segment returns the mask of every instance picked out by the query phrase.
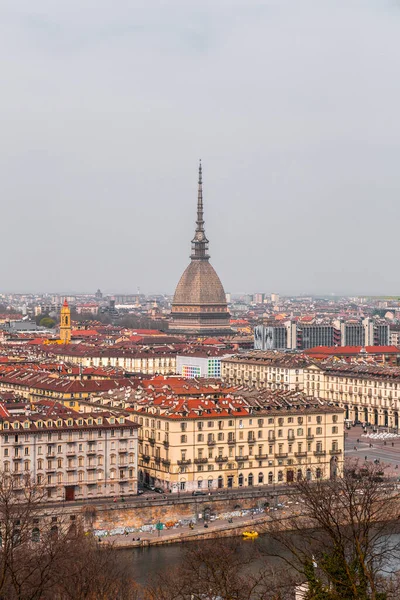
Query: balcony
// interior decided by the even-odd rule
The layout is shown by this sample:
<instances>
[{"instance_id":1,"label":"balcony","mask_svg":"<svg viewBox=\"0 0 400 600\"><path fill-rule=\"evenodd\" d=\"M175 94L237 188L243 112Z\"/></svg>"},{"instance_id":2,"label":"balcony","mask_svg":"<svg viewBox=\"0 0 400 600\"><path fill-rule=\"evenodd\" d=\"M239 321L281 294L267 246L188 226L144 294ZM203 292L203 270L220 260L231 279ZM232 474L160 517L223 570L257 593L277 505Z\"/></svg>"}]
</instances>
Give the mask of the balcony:
<instances>
[{"instance_id":1,"label":"balcony","mask_svg":"<svg viewBox=\"0 0 400 600\"><path fill-rule=\"evenodd\" d=\"M96 449L92 448L91 448L89 449L88 449L86 453L89 457L91 455L95 455L97 454Z\"/></svg>"},{"instance_id":2,"label":"balcony","mask_svg":"<svg viewBox=\"0 0 400 600\"><path fill-rule=\"evenodd\" d=\"M146 454L143 454L142 456L142 460L145 462L149 462L150 460L150 455Z\"/></svg>"},{"instance_id":3,"label":"balcony","mask_svg":"<svg viewBox=\"0 0 400 600\"><path fill-rule=\"evenodd\" d=\"M288 453L277 453L276 455L275 453L275 458L280 459L286 458L288 457Z\"/></svg>"},{"instance_id":4,"label":"balcony","mask_svg":"<svg viewBox=\"0 0 400 600\"><path fill-rule=\"evenodd\" d=\"M306 457L307 457L308 452L307 454L307 452L295 452L295 457L301 458Z\"/></svg>"},{"instance_id":5,"label":"balcony","mask_svg":"<svg viewBox=\"0 0 400 600\"><path fill-rule=\"evenodd\" d=\"M181 459L183 460L178 460L177 463L179 465L190 465L192 461L190 460L192 459Z\"/></svg>"},{"instance_id":6,"label":"balcony","mask_svg":"<svg viewBox=\"0 0 400 600\"><path fill-rule=\"evenodd\" d=\"M254 444L256 443L256 439L254 438L248 438L247 443L250 444Z\"/></svg>"},{"instance_id":7,"label":"balcony","mask_svg":"<svg viewBox=\"0 0 400 600\"><path fill-rule=\"evenodd\" d=\"M292 435L287 437L288 441L292 441L291 442L295 441L295 437L296 436Z\"/></svg>"},{"instance_id":8,"label":"balcony","mask_svg":"<svg viewBox=\"0 0 400 600\"><path fill-rule=\"evenodd\" d=\"M21 456L14 456L13 459L15 461L21 461L23 457Z\"/></svg>"},{"instance_id":9,"label":"balcony","mask_svg":"<svg viewBox=\"0 0 400 600\"><path fill-rule=\"evenodd\" d=\"M50 459L55 458L55 453L53 452L49 452L47 453L46 454L46 458Z\"/></svg>"},{"instance_id":10,"label":"balcony","mask_svg":"<svg viewBox=\"0 0 400 600\"><path fill-rule=\"evenodd\" d=\"M69 465L66 467L66 471L68 472L71 471L75 471L77 468L77 466Z\"/></svg>"},{"instance_id":11,"label":"balcony","mask_svg":"<svg viewBox=\"0 0 400 600\"><path fill-rule=\"evenodd\" d=\"M149 436L148 441L151 445L154 445L156 441L154 437L150 437Z\"/></svg>"},{"instance_id":12,"label":"balcony","mask_svg":"<svg viewBox=\"0 0 400 600\"><path fill-rule=\"evenodd\" d=\"M154 459L154 461L156 464L160 464L161 462L161 458L158 456L157 455Z\"/></svg>"},{"instance_id":13,"label":"balcony","mask_svg":"<svg viewBox=\"0 0 400 600\"><path fill-rule=\"evenodd\" d=\"M306 437L307 440L312 440L314 439L314 435L312 434L308 434Z\"/></svg>"},{"instance_id":14,"label":"balcony","mask_svg":"<svg viewBox=\"0 0 400 600\"><path fill-rule=\"evenodd\" d=\"M331 449L329 452L330 455L338 455L342 454L342 450L340 449Z\"/></svg>"},{"instance_id":15,"label":"balcony","mask_svg":"<svg viewBox=\"0 0 400 600\"><path fill-rule=\"evenodd\" d=\"M77 453L75 449L68 449L66 454L68 455L66 456L76 456Z\"/></svg>"},{"instance_id":16,"label":"balcony","mask_svg":"<svg viewBox=\"0 0 400 600\"><path fill-rule=\"evenodd\" d=\"M87 468L87 470L96 470L97 466L96 468L96 465L88 465Z\"/></svg>"},{"instance_id":17,"label":"balcony","mask_svg":"<svg viewBox=\"0 0 400 600\"><path fill-rule=\"evenodd\" d=\"M171 463L170 459L162 459L162 464L167 467L169 467Z\"/></svg>"},{"instance_id":18,"label":"balcony","mask_svg":"<svg viewBox=\"0 0 400 600\"><path fill-rule=\"evenodd\" d=\"M229 444L227 445L231 445L236 443L236 440L234 439L228 439L227 443Z\"/></svg>"},{"instance_id":19,"label":"balcony","mask_svg":"<svg viewBox=\"0 0 400 600\"><path fill-rule=\"evenodd\" d=\"M208 440L207 442L208 446L214 446L216 445L216 441L214 440Z\"/></svg>"},{"instance_id":20,"label":"balcony","mask_svg":"<svg viewBox=\"0 0 400 600\"><path fill-rule=\"evenodd\" d=\"M326 456L326 451L324 450L318 450L314 451L314 456Z\"/></svg>"},{"instance_id":21,"label":"balcony","mask_svg":"<svg viewBox=\"0 0 400 600\"><path fill-rule=\"evenodd\" d=\"M170 445L169 442L170 441L164 440L163 444L166 449L168 449Z\"/></svg>"},{"instance_id":22,"label":"balcony","mask_svg":"<svg viewBox=\"0 0 400 600\"><path fill-rule=\"evenodd\" d=\"M208 458L195 458L194 461L195 464L204 464L208 463Z\"/></svg>"},{"instance_id":23,"label":"balcony","mask_svg":"<svg viewBox=\"0 0 400 600\"><path fill-rule=\"evenodd\" d=\"M268 455L266 454L257 454L259 455L254 455L254 459L259 460L264 460L268 459Z\"/></svg>"},{"instance_id":24,"label":"balcony","mask_svg":"<svg viewBox=\"0 0 400 600\"><path fill-rule=\"evenodd\" d=\"M276 437L273 435L274 436L269 436L268 438L268 442L271 443L275 442L276 441Z\"/></svg>"},{"instance_id":25,"label":"balcony","mask_svg":"<svg viewBox=\"0 0 400 600\"><path fill-rule=\"evenodd\" d=\"M118 453L121 454L126 454L128 451L128 449L126 448L119 448Z\"/></svg>"},{"instance_id":26,"label":"balcony","mask_svg":"<svg viewBox=\"0 0 400 600\"><path fill-rule=\"evenodd\" d=\"M227 456L223 457L221 456L219 456L215 458L215 462L219 463L223 463L228 462L228 458Z\"/></svg>"},{"instance_id":27,"label":"balcony","mask_svg":"<svg viewBox=\"0 0 400 600\"><path fill-rule=\"evenodd\" d=\"M237 455L239 456L235 456L235 460L238 462L246 461L250 458L249 457L248 455Z\"/></svg>"}]
</instances>

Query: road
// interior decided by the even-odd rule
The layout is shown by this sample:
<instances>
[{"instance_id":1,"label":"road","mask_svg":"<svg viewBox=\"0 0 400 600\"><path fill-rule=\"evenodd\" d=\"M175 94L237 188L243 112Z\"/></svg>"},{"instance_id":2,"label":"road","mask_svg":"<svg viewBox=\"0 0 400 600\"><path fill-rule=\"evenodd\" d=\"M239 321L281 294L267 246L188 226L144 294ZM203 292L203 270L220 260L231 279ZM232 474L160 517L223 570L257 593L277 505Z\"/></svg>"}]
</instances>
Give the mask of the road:
<instances>
[{"instance_id":1,"label":"road","mask_svg":"<svg viewBox=\"0 0 400 600\"><path fill-rule=\"evenodd\" d=\"M151 505L159 505L185 503L187 504L194 503L200 504L212 501L224 501L245 499L252 498L256 499L264 498L272 502L279 502L279 495L291 493L292 489L290 485L269 485L251 488L234 488L230 490L219 490L203 496L194 496L190 493L172 493L160 494L147 490L142 494L138 496L124 496L124 503L119 496L115 502L113 498L91 498L84 500L77 500L69 502L57 503L46 502L46 507L55 508L62 506L69 508L87 506L92 504L99 508L120 508L122 505L128 507L145 507Z\"/></svg>"},{"instance_id":2,"label":"road","mask_svg":"<svg viewBox=\"0 0 400 600\"><path fill-rule=\"evenodd\" d=\"M400 474L400 437L395 439L386 441L386 446L383 440L377 440L366 437L362 437L363 431L360 424L348 430L345 442L345 455L363 460L367 457L367 461L373 461L377 459L383 464L387 464L389 470L392 475ZM366 432L372 432L372 429L368 428Z\"/></svg>"}]
</instances>

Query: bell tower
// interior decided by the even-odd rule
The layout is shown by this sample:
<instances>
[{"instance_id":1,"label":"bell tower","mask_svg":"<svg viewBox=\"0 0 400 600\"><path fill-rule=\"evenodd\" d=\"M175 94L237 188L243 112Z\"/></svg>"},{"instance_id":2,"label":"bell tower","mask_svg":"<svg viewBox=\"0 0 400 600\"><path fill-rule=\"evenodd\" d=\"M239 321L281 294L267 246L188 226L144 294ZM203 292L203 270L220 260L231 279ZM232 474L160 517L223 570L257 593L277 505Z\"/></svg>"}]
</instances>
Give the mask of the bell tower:
<instances>
[{"instance_id":1,"label":"bell tower","mask_svg":"<svg viewBox=\"0 0 400 600\"><path fill-rule=\"evenodd\" d=\"M69 344L71 340L71 328L70 309L67 301L65 298L60 314L60 338L61 342L65 344Z\"/></svg>"}]
</instances>

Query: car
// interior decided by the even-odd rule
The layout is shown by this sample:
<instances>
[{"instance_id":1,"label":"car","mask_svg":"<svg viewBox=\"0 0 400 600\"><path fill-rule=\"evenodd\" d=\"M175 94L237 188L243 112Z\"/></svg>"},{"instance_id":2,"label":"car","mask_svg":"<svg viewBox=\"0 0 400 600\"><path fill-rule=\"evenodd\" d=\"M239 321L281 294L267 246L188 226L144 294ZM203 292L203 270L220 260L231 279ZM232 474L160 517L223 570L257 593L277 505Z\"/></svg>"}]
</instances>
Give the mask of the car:
<instances>
[{"instance_id":1,"label":"car","mask_svg":"<svg viewBox=\"0 0 400 600\"><path fill-rule=\"evenodd\" d=\"M207 494L205 492L198 490L196 490L192 492L192 496L206 496Z\"/></svg>"},{"instance_id":2,"label":"car","mask_svg":"<svg viewBox=\"0 0 400 600\"><path fill-rule=\"evenodd\" d=\"M162 488L158 487L154 487L152 490L152 491L160 494L164 494L164 490Z\"/></svg>"},{"instance_id":3,"label":"car","mask_svg":"<svg viewBox=\"0 0 400 600\"><path fill-rule=\"evenodd\" d=\"M144 490L142 489L138 489L138 490L137 494L140 495L144 494Z\"/></svg>"}]
</instances>

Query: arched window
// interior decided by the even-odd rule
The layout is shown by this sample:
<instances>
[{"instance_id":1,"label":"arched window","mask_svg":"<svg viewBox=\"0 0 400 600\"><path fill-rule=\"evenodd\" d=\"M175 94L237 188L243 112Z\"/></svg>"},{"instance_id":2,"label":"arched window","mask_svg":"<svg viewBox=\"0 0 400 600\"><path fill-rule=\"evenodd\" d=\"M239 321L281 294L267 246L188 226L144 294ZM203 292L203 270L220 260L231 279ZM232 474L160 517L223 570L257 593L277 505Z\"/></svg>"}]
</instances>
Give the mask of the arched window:
<instances>
[{"instance_id":1,"label":"arched window","mask_svg":"<svg viewBox=\"0 0 400 600\"><path fill-rule=\"evenodd\" d=\"M273 474L274 473L270 472L268 474L268 484L272 484L273 482Z\"/></svg>"},{"instance_id":2,"label":"arched window","mask_svg":"<svg viewBox=\"0 0 400 600\"><path fill-rule=\"evenodd\" d=\"M298 469L297 474L297 481L301 481L302 479L302 470L300 469Z\"/></svg>"},{"instance_id":3,"label":"arched window","mask_svg":"<svg viewBox=\"0 0 400 600\"><path fill-rule=\"evenodd\" d=\"M264 476L262 472L261 471L258 475L258 482L259 484L263 484L264 478Z\"/></svg>"},{"instance_id":4,"label":"arched window","mask_svg":"<svg viewBox=\"0 0 400 600\"><path fill-rule=\"evenodd\" d=\"M306 476L306 477L309 482L312 478L311 469L307 469Z\"/></svg>"},{"instance_id":5,"label":"arched window","mask_svg":"<svg viewBox=\"0 0 400 600\"><path fill-rule=\"evenodd\" d=\"M248 477L248 484L249 486L253 486L253 475L251 472Z\"/></svg>"},{"instance_id":6,"label":"arched window","mask_svg":"<svg viewBox=\"0 0 400 600\"><path fill-rule=\"evenodd\" d=\"M243 486L243 484L244 478L242 473L240 473L238 479L238 483L239 487Z\"/></svg>"},{"instance_id":7,"label":"arched window","mask_svg":"<svg viewBox=\"0 0 400 600\"><path fill-rule=\"evenodd\" d=\"M32 541L35 542L39 542L40 540L40 534L39 527L38 529L37 527L32 530Z\"/></svg>"},{"instance_id":8,"label":"arched window","mask_svg":"<svg viewBox=\"0 0 400 600\"><path fill-rule=\"evenodd\" d=\"M318 468L316 470L316 478L319 479L321 478L322 474L321 470L322 469Z\"/></svg>"},{"instance_id":9,"label":"arched window","mask_svg":"<svg viewBox=\"0 0 400 600\"><path fill-rule=\"evenodd\" d=\"M223 478L224 477L220 476L218 478L218 488L222 488L223 486Z\"/></svg>"},{"instance_id":10,"label":"arched window","mask_svg":"<svg viewBox=\"0 0 400 600\"><path fill-rule=\"evenodd\" d=\"M282 482L283 480L283 473L282 471L278 471L278 482Z\"/></svg>"}]
</instances>

